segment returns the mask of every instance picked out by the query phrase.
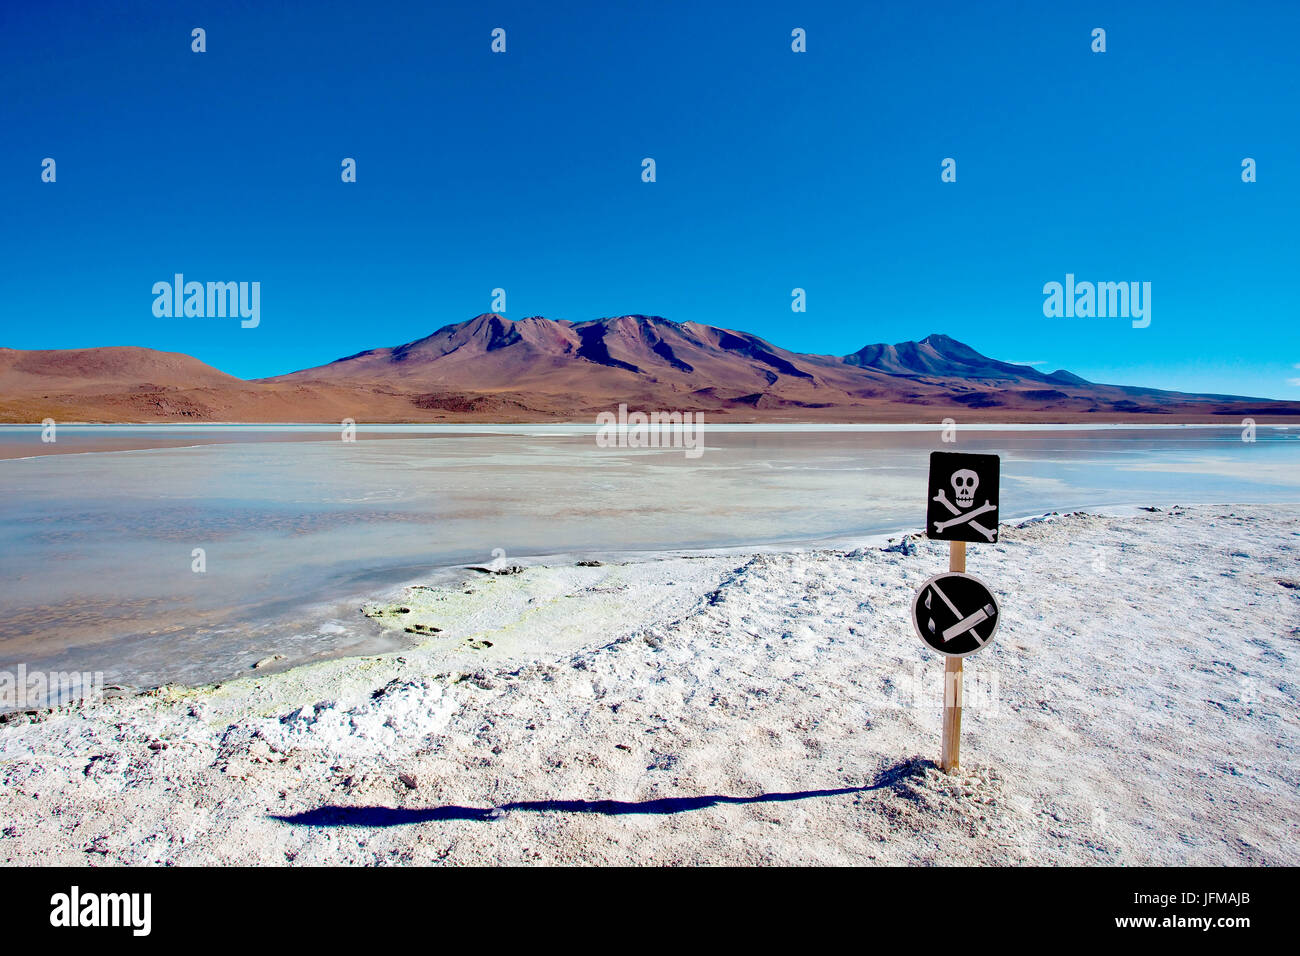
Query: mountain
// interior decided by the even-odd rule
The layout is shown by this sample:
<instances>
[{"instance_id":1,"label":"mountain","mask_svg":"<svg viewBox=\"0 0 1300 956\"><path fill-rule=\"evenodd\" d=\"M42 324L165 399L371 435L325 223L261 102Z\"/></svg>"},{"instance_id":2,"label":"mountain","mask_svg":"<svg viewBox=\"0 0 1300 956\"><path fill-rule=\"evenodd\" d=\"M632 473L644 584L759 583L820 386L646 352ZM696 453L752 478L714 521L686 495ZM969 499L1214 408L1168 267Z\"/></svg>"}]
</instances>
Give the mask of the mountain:
<instances>
[{"instance_id":1,"label":"mountain","mask_svg":"<svg viewBox=\"0 0 1300 956\"><path fill-rule=\"evenodd\" d=\"M23 351L0 349L0 421L269 421L593 421L596 414L626 402L632 409L705 412L706 420L758 421L933 422L950 416L960 421L1199 421L1300 417L1300 404L1233 396L1201 395L1092 383L1061 369L1052 373L995 360L948 336L934 333L918 342L868 345L845 357L794 353L746 332L641 314L578 322L535 317L513 320L488 312L403 345L364 351L324 365L255 381L236 379L185 355L135 348Z\"/></svg>"},{"instance_id":2,"label":"mountain","mask_svg":"<svg viewBox=\"0 0 1300 956\"><path fill-rule=\"evenodd\" d=\"M1089 385L1088 381L1063 370L1048 374L1041 373L1029 366L1001 362L984 356L968 346L946 335L933 334L919 342L869 345L843 359L846 363L860 367L875 369L897 375L1017 381L1032 380L1045 383Z\"/></svg>"},{"instance_id":3,"label":"mountain","mask_svg":"<svg viewBox=\"0 0 1300 956\"><path fill-rule=\"evenodd\" d=\"M842 361L787 352L751 335L693 323L676 323L658 317L635 315L577 323L535 317L513 321L496 314L485 314L460 324L444 327L426 338L394 348L367 351L326 365L266 380L270 382L377 384L423 389L525 392L536 395L586 398L624 395L644 398L689 395L699 390L744 395L781 386L783 391L811 385L824 366L832 373L844 373Z\"/></svg>"}]
</instances>

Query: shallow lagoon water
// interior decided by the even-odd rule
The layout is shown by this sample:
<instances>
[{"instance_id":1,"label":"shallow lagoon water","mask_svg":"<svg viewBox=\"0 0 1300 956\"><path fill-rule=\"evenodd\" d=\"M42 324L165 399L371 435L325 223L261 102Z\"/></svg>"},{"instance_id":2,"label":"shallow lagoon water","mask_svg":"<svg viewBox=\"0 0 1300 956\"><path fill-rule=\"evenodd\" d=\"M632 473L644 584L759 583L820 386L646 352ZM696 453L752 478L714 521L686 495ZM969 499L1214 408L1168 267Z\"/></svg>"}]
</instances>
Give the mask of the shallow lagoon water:
<instances>
[{"instance_id":1,"label":"shallow lagoon water","mask_svg":"<svg viewBox=\"0 0 1300 956\"><path fill-rule=\"evenodd\" d=\"M137 686L222 680L248 671L253 661L279 652L289 665L320 657L394 649L358 611L363 600L408 581L448 577L450 567L491 562L500 548L509 562L547 554L572 556L848 540L898 528L918 528L923 519L927 458L932 449L1002 454L1002 517L1127 504L1300 501L1300 428L1258 428L1257 442L1242 442L1241 427L962 427L951 444L933 426L708 426L700 458L677 449L598 448L593 426L361 426L355 442L343 442L333 426L61 426L56 449L41 443L39 427L0 427L0 489L0 669L103 671L105 682ZM206 571L194 572L195 548L203 551Z\"/></svg>"}]
</instances>

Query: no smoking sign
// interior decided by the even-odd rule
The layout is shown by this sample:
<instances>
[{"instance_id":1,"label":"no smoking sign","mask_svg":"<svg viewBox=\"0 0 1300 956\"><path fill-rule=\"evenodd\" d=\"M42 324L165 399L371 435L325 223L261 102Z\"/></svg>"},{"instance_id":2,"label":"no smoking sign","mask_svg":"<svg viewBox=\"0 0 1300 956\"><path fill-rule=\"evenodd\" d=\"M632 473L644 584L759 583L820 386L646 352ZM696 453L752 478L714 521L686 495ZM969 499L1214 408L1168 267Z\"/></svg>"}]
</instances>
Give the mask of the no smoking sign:
<instances>
[{"instance_id":1,"label":"no smoking sign","mask_svg":"<svg viewBox=\"0 0 1300 956\"><path fill-rule=\"evenodd\" d=\"M966 573L948 572L930 577L918 591L912 603L913 622L918 635L933 650L948 657L962 657L976 652L991 642L999 620L1000 609L996 598L983 582Z\"/></svg>"}]
</instances>

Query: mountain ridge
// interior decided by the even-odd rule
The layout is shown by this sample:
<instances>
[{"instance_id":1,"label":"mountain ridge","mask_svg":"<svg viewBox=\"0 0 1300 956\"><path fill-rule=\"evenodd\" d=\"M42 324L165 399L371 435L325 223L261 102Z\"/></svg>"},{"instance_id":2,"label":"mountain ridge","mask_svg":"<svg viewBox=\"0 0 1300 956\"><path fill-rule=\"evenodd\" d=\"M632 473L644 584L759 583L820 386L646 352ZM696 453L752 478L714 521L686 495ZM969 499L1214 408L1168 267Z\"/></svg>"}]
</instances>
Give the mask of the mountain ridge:
<instances>
[{"instance_id":1,"label":"mountain ridge","mask_svg":"<svg viewBox=\"0 0 1300 956\"><path fill-rule=\"evenodd\" d=\"M499 421L592 420L597 412L625 403L631 407L703 412L717 419L737 421L937 421L947 417L970 421L1145 421L1222 420L1226 416L1300 417L1300 404L1242 396L1207 395L1094 383L1061 368L1051 373L991 358L945 333L934 332L917 341L869 344L844 356L797 353L742 330L637 313L580 321L531 316L515 320L489 311L398 345L363 350L318 366L258 379L237 379L190 356L135 347L24 351L0 348L0 421L78 420L95 421Z\"/></svg>"}]
</instances>

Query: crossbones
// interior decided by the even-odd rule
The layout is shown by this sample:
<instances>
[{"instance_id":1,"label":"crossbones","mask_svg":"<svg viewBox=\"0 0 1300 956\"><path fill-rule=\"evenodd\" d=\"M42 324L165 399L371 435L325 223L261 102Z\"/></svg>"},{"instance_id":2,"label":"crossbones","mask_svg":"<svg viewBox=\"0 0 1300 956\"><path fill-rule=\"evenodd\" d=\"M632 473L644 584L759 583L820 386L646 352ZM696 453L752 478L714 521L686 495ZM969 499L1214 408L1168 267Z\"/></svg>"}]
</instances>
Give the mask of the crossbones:
<instances>
[{"instance_id":1,"label":"crossbones","mask_svg":"<svg viewBox=\"0 0 1300 956\"><path fill-rule=\"evenodd\" d=\"M933 500L942 504L956 517L947 521L938 521L934 522L936 533L944 532L948 527L964 523L969 523L971 527L985 536L991 543L994 539L994 533L973 519L977 516L989 511L996 510L996 506L987 501L980 507L963 514L947 497L945 489L940 488Z\"/></svg>"}]
</instances>

